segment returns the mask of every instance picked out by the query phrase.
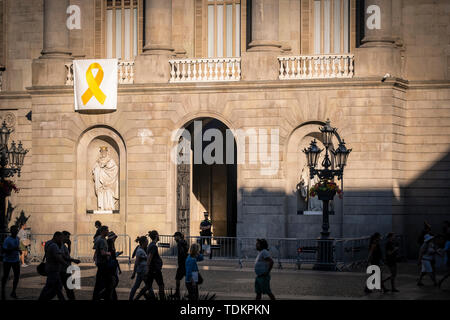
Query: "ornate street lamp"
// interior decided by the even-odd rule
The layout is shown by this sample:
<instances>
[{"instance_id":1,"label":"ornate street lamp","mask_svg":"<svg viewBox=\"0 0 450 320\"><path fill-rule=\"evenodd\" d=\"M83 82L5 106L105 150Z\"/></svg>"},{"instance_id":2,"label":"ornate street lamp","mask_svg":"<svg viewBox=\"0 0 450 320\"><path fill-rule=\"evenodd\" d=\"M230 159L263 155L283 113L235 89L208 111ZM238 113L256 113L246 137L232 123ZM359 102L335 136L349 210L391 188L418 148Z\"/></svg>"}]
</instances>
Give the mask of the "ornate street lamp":
<instances>
[{"instance_id":1,"label":"ornate street lamp","mask_svg":"<svg viewBox=\"0 0 450 320\"><path fill-rule=\"evenodd\" d=\"M310 168L312 167L312 168L316 167L319 156L323 149L319 149L317 146L316 140L314 139L310 144L309 148L307 150L306 147L303 151L305 154L307 158L307 163Z\"/></svg>"},{"instance_id":2,"label":"ornate street lamp","mask_svg":"<svg viewBox=\"0 0 450 320\"><path fill-rule=\"evenodd\" d=\"M7 127L4 120L2 126L0 129L0 182L3 188L7 182L5 178L12 177L17 173L18 177L20 177L21 169L23 165L25 156L28 152L28 150L24 149L21 142L16 147L16 143L13 140L9 149L8 146L8 141L12 130ZM8 233L8 222L6 218L6 213L5 198L10 195L4 190L0 190L0 233Z\"/></svg>"},{"instance_id":3,"label":"ornate street lamp","mask_svg":"<svg viewBox=\"0 0 450 320\"><path fill-rule=\"evenodd\" d=\"M311 141L310 146L303 150L306 156L308 166L310 169L310 177L318 176L320 180L319 187L316 191L319 200L323 201L323 219L321 237L318 243L318 253L317 262L314 268L320 270L335 270L333 258L333 239L329 239L329 213L328 209L329 201L333 199L337 191L337 186L333 181L335 176L339 181L343 176L343 172L346 165L348 156L352 150L346 148L344 140L341 140L336 128L332 128L328 118L324 126L318 128L322 132L325 149L325 155L321 164L323 169L316 169L319 156L323 149L318 148L316 140ZM335 150L331 150L333 136L335 136L339 142L339 146ZM336 169L331 169L334 162ZM332 158L330 160L330 153Z\"/></svg>"}]
</instances>

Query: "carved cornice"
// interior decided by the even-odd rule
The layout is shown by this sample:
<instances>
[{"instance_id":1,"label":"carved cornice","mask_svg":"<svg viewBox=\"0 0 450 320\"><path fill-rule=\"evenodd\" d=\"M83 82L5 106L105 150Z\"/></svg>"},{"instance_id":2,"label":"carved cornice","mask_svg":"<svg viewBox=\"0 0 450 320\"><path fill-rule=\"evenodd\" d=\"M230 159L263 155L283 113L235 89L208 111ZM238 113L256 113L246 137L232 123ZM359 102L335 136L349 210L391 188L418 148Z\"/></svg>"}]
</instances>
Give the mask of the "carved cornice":
<instances>
[{"instance_id":1,"label":"carved cornice","mask_svg":"<svg viewBox=\"0 0 450 320\"><path fill-rule=\"evenodd\" d=\"M178 92L216 93L237 91L237 92L258 90L300 90L304 89L308 90L313 89L319 90L324 89L332 89L339 90L356 88L365 89L386 89L391 88L399 90L420 89L450 89L450 81L445 80L441 81L410 81L399 78L390 78L383 82L378 78L355 78L348 79L329 79L307 80L289 80L255 81L219 82L179 83L135 84L119 85L118 90L119 95L135 93L142 94L162 94ZM0 93L0 99L4 99L25 98L34 95L73 95L73 86L35 86L33 87L28 87L26 92L4 92Z\"/></svg>"}]
</instances>

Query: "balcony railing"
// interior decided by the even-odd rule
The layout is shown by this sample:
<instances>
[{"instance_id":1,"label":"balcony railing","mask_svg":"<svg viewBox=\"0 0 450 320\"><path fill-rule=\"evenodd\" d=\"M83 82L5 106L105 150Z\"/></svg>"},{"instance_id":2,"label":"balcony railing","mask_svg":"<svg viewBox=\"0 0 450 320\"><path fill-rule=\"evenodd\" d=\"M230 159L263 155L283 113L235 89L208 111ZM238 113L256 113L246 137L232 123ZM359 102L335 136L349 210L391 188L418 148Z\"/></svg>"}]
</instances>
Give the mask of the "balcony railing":
<instances>
[{"instance_id":1,"label":"balcony railing","mask_svg":"<svg viewBox=\"0 0 450 320\"><path fill-rule=\"evenodd\" d=\"M170 76L170 83L181 82L203 82L226 81L239 81L241 78L241 66L240 68L241 58L210 58L206 59L183 59L169 60L171 69Z\"/></svg>"},{"instance_id":2,"label":"balcony railing","mask_svg":"<svg viewBox=\"0 0 450 320\"><path fill-rule=\"evenodd\" d=\"M133 84L134 82L134 61L119 61L118 64L118 80L119 84ZM73 85L73 78L74 80L73 71L73 64L74 63L70 62L65 64L66 70L66 85Z\"/></svg>"},{"instance_id":3,"label":"balcony railing","mask_svg":"<svg viewBox=\"0 0 450 320\"><path fill-rule=\"evenodd\" d=\"M303 79L318 79L341 78L351 78L354 74L354 57L351 53L346 55L323 55L301 56L287 56L277 57L280 65L279 78L280 80Z\"/></svg>"}]
</instances>

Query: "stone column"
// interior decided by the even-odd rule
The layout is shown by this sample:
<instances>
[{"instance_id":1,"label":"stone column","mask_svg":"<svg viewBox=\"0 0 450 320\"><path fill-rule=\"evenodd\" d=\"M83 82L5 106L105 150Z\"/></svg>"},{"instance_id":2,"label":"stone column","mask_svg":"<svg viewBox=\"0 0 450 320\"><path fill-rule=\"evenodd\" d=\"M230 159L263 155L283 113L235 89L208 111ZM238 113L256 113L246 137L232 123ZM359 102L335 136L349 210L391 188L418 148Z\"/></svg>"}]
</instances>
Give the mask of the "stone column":
<instances>
[{"instance_id":1,"label":"stone column","mask_svg":"<svg viewBox=\"0 0 450 320\"><path fill-rule=\"evenodd\" d=\"M69 31L65 24L68 17L66 11L69 5L69 0L44 0L44 32L43 39L44 37L42 56L44 58L62 57L65 58L69 57L71 53L69 49Z\"/></svg>"},{"instance_id":2,"label":"stone column","mask_svg":"<svg viewBox=\"0 0 450 320\"><path fill-rule=\"evenodd\" d=\"M241 61L242 77L243 80L274 80L278 79L279 73L279 69L277 57L282 51L282 46L278 39L279 27L279 0L252 0L252 39L247 52L242 53Z\"/></svg>"},{"instance_id":3,"label":"stone column","mask_svg":"<svg viewBox=\"0 0 450 320\"><path fill-rule=\"evenodd\" d=\"M171 42L172 34L172 0L145 0L145 43L142 54L135 58L135 83L169 82L170 70L169 59L175 55Z\"/></svg>"},{"instance_id":4,"label":"stone column","mask_svg":"<svg viewBox=\"0 0 450 320\"><path fill-rule=\"evenodd\" d=\"M65 62L71 60L71 53L69 49L69 31L66 25L67 15L66 11L69 4L69 0L44 0L44 20L43 43L43 48L40 58L33 61L32 70L32 85L64 85L66 78Z\"/></svg>"},{"instance_id":5,"label":"stone column","mask_svg":"<svg viewBox=\"0 0 450 320\"><path fill-rule=\"evenodd\" d=\"M163 55L172 55L174 50L171 43L172 33L172 0L145 0L145 45L143 49L144 54Z\"/></svg>"},{"instance_id":6,"label":"stone column","mask_svg":"<svg viewBox=\"0 0 450 320\"><path fill-rule=\"evenodd\" d=\"M365 37L362 39L363 47L376 47L385 46L390 47L393 45L394 41L392 34L392 0L366 0L365 5Z\"/></svg>"},{"instance_id":7,"label":"stone column","mask_svg":"<svg viewBox=\"0 0 450 320\"><path fill-rule=\"evenodd\" d=\"M385 74L389 74L393 77L401 77L401 61L400 50L395 45L395 40L393 36L392 25L392 10L393 0L366 0L365 4L364 13L365 17L364 21L365 35L362 41L361 47L355 50L355 76L364 77L378 77L382 78Z\"/></svg>"},{"instance_id":8,"label":"stone column","mask_svg":"<svg viewBox=\"0 0 450 320\"><path fill-rule=\"evenodd\" d=\"M281 44L278 40L279 28L279 0L252 0L252 40L248 47L250 52L270 51L281 52Z\"/></svg>"}]
</instances>

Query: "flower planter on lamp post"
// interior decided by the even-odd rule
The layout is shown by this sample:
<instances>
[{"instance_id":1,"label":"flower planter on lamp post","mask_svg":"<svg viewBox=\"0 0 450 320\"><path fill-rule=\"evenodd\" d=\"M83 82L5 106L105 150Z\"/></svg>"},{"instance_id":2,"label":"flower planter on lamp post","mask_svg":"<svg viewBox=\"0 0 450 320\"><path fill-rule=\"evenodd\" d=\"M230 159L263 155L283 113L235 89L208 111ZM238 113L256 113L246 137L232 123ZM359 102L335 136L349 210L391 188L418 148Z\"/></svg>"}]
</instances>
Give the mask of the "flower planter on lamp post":
<instances>
[{"instance_id":1,"label":"flower planter on lamp post","mask_svg":"<svg viewBox=\"0 0 450 320\"><path fill-rule=\"evenodd\" d=\"M18 189L12 180L7 180L8 177L13 177L16 173L20 178L21 168L23 165L25 156L28 150L24 149L21 142L16 146L16 142L12 141L11 145L8 149L8 141L12 130L7 127L5 120L0 129L0 233L8 233L8 222L6 216L6 197L10 196L12 190L18 193ZM1 244L3 242L1 238L0 240Z\"/></svg>"},{"instance_id":2,"label":"flower planter on lamp post","mask_svg":"<svg viewBox=\"0 0 450 320\"><path fill-rule=\"evenodd\" d=\"M311 188L309 192L311 196L317 195L319 200L323 201L322 217L323 219L321 236L318 240L316 265L314 265L314 269L319 270L335 270L336 268L333 254L334 248L334 239L330 239L329 224L329 210L328 212L329 201L332 200L337 193L341 196L342 192L333 180L335 176L339 180L343 178L343 173L347 158L352 150L346 148L344 140L341 140L336 128L332 128L328 119L324 126L319 128L323 135L323 141L326 151L324 158L321 164L324 169L316 169L319 156L323 149L319 149L315 140L312 141L309 147L303 150L306 156L308 166L310 169L311 180L317 175L321 181ZM340 145L334 150L329 150L332 146L332 139L334 135L337 139ZM329 169L332 167L329 152L334 159L334 165L339 169Z\"/></svg>"}]
</instances>

